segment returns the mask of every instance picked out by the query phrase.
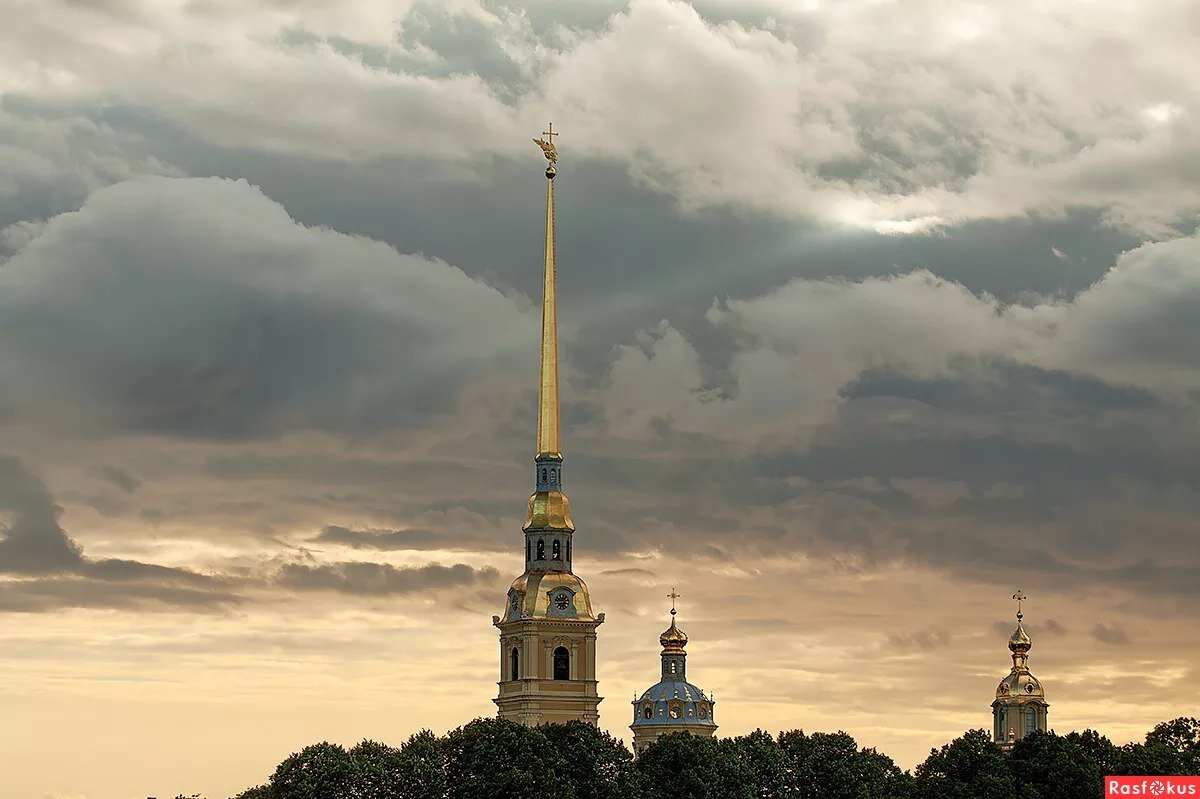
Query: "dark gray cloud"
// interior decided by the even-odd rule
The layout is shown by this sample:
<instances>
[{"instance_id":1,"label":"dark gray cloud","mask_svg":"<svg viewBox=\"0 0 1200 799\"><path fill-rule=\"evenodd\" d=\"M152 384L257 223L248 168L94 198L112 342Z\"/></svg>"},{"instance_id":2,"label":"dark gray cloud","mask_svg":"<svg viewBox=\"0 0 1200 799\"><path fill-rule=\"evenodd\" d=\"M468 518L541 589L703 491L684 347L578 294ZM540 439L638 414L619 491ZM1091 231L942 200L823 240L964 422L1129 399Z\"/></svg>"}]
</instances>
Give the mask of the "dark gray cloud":
<instances>
[{"instance_id":1,"label":"dark gray cloud","mask_svg":"<svg viewBox=\"0 0 1200 799\"><path fill-rule=\"evenodd\" d=\"M1055 619L1050 618L1038 625L1048 633L1055 636L1065 636L1068 634L1068 630Z\"/></svg>"},{"instance_id":2,"label":"dark gray cloud","mask_svg":"<svg viewBox=\"0 0 1200 799\"><path fill-rule=\"evenodd\" d=\"M98 477L116 486L127 493L134 493L142 483L134 476L117 467L110 464L103 464L95 469Z\"/></svg>"},{"instance_id":3,"label":"dark gray cloud","mask_svg":"<svg viewBox=\"0 0 1200 799\"><path fill-rule=\"evenodd\" d=\"M285 564L280 568L277 579L281 586L295 590L325 590L357 595L406 595L424 591L443 590L493 583L500 579L498 570L488 567L477 569L461 563L448 566L436 564L414 567L399 567L384 563L358 562L342 562L313 565L302 563Z\"/></svg>"},{"instance_id":4,"label":"dark gray cloud","mask_svg":"<svg viewBox=\"0 0 1200 799\"><path fill-rule=\"evenodd\" d=\"M149 17L134 3L44 2L0 35L4 63L30 64L0 101L0 349L0 432L22 462L0 461L0 610L115 608L129 613L64 614L59 630L20 633L32 662L91 658L85 639L114 632L122 650L209 653L232 665L248 651L367 653L355 667L380 661L379 628L395 623L411 669L490 685L494 642L481 627L519 565L532 440L543 177L530 138L553 116L563 156L557 189L567 485L578 527L577 564L608 614L605 685L616 686L625 663L652 677L658 617L634 643L630 632L678 579L701 674L728 697L729 730L782 711L874 726L899 685L978 656L980 619L998 618L985 650L1000 671L1013 621L1003 602L1017 584L1027 589L1039 666L1059 710L1120 692L1128 719L1196 682L1163 641L1195 619L1200 588L1200 471L1197 240L1138 245L1195 229L1198 187L1194 49L1178 4L1045 10L1019 0L987 24L935 0L806 8L776 0L443 4L273 2L268 8L188 3ZM927 724L958 724L968 702L986 717L992 681L965 688L948 679ZM1130 632L1143 658L1088 682L1054 680L1071 658L1128 654ZM448 649L404 613L433 603L471 630ZM898 618L903 583L963 600L922 602L927 621ZM209 612L186 636L145 614L157 610ZM426 553L441 564L399 566L400 552ZM461 674L462 650L480 644L475 666ZM745 651L775 653L747 673ZM51 492L29 473L53 475Z\"/></svg>"},{"instance_id":5,"label":"dark gray cloud","mask_svg":"<svg viewBox=\"0 0 1200 799\"><path fill-rule=\"evenodd\" d=\"M62 572L76 570L84 564L83 553L58 522L61 511L43 484L27 471L18 460L10 456L0 456L0 534L0 571L30 573Z\"/></svg>"},{"instance_id":6,"label":"dark gray cloud","mask_svg":"<svg viewBox=\"0 0 1200 799\"><path fill-rule=\"evenodd\" d=\"M1098 641L1105 644L1117 646L1124 646L1129 644L1130 640L1128 634L1118 625L1099 622L1091 629L1091 636Z\"/></svg>"},{"instance_id":7,"label":"dark gray cloud","mask_svg":"<svg viewBox=\"0 0 1200 799\"><path fill-rule=\"evenodd\" d=\"M326 526L317 536L310 539L314 543L340 544L355 549L384 550L397 550L426 549L444 547L448 543L445 531L429 529L407 529L403 531L383 530L356 530L334 525Z\"/></svg>"},{"instance_id":8,"label":"dark gray cloud","mask_svg":"<svg viewBox=\"0 0 1200 799\"><path fill-rule=\"evenodd\" d=\"M159 431L183 436L227 438L267 436L291 429L375 430L408 425L452 411L465 376L503 369L534 325L513 301L444 264L398 254L382 244L296 225L283 210L246 184L215 180L143 179L96 192L79 213L56 218L0 271L0 369L23 389L8 393L6 410L53 423L90 425L93 429Z\"/></svg>"},{"instance_id":9,"label":"dark gray cloud","mask_svg":"<svg viewBox=\"0 0 1200 799\"><path fill-rule=\"evenodd\" d=\"M44 485L15 458L0 455L0 571L17 577L0 582L0 607L20 611L44 610L65 607L133 607L143 603L211 608L238 601L228 581L186 569L122 559L89 559L58 521L61 510Z\"/></svg>"},{"instance_id":10,"label":"dark gray cloud","mask_svg":"<svg viewBox=\"0 0 1200 799\"><path fill-rule=\"evenodd\" d=\"M952 637L950 631L938 628L932 628L908 633L894 633L887 636L888 645L892 648L906 650L925 650L946 647L951 643Z\"/></svg>"},{"instance_id":11,"label":"dark gray cloud","mask_svg":"<svg viewBox=\"0 0 1200 799\"><path fill-rule=\"evenodd\" d=\"M242 603L245 598L233 591L149 582L113 584L90 580L85 577L66 577L0 581L0 612L35 613L58 611L69 608L121 609L130 611L185 610L200 612L214 612L224 610Z\"/></svg>"}]
</instances>

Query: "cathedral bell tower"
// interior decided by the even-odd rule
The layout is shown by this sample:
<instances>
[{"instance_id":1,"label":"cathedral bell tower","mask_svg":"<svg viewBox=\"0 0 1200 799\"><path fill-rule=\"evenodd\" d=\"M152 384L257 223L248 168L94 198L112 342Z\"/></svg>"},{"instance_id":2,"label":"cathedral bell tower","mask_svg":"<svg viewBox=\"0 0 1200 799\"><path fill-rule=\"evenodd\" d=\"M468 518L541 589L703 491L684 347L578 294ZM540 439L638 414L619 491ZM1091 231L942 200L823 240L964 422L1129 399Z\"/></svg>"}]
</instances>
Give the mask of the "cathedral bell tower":
<instances>
[{"instance_id":1,"label":"cathedral bell tower","mask_svg":"<svg viewBox=\"0 0 1200 799\"><path fill-rule=\"evenodd\" d=\"M500 651L499 716L528 726L579 720L598 726L598 703L596 671L596 630L604 620L604 613L594 615L586 583L573 573L573 525L568 499L563 490L563 456L560 449L558 393L554 195L557 155L552 124L543 139L535 139L549 162L545 172L547 185L537 441L534 493L530 496L523 530L525 569L508 590L503 616L493 616L493 623L499 630Z\"/></svg>"}]
</instances>

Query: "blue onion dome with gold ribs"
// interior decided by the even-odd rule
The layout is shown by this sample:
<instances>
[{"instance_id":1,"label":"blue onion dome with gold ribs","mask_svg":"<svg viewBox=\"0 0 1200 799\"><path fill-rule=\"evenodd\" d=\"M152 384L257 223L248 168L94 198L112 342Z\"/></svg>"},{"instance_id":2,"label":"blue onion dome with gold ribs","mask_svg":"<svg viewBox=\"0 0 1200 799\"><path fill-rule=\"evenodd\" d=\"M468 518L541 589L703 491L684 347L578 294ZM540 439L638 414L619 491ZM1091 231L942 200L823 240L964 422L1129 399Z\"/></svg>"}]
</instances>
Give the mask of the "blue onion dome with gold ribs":
<instances>
[{"instance_id":1,"label":"blue onion dome with gold ribs","mask_svg":"<svg viewBox=\"0 0 1200 799\"><path fill-rule=\"evenodd\" d=\"M675 618L676 611L673 607L670 626L660 636L662 666L661 679L633 700L634 714L633 728L663 726L682 729L690 727L717 727L714 717L714 698L686 679L686 647L689 637L677 625Z\"/></svg>"}]
</instances>

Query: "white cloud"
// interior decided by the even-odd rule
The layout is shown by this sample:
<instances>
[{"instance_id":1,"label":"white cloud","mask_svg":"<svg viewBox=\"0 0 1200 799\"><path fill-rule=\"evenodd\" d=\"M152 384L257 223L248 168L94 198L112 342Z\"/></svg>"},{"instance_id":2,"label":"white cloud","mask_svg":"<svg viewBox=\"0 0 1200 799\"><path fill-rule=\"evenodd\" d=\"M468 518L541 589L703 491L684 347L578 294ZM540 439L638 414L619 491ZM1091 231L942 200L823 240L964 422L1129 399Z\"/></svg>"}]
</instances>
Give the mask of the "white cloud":
<instances>
[{"instance_id":1,"label":"white cloud","mask_svg":"<svg viewBox=\"0 0 1200 799\"><path fill-rule=\"evenodd\" d=\"M697 431L750 444L761 437L800 432L826 420L839 400L839 391L869 369L889 369L922 379L946 375L962 360L1003 358L1044 368L1062 370L1173 395L1200 390L1200 272L1200 237L1190 237L1145 245L1121 255L1116 266L1099 281L1069 301L1043 301L1033 306L1007 305L924 271L894 277L847 281L796 280L756 298L728 302L709 311L709 321L741 341L729 367L738 384L735 397L720 398L702 393L699 359L691 344L677 331L663 324L646 347L619 348L604 396L616 431L627 434L658 417L683 430Z\"/></svg>"},{"instance_id":2,"label":"white cloud","mask_svg":"<svg viewBox=\"0 0 1200 799\"><path fill-rule=\"evenodd\" d=\"M1190 4L1173 0L1141 3L1072 1L1049 10L1033 0L995 5L933 2L821 4L807 10L781 3L765 25L707 21L689 5L675 0L636 0L598 29L565 29L536 35L525 13L505 9L494 13L466 0L431 15L427 7L362 0L347 4L285 3L251 9L227 4L113 4L106 12L75 4L44 2L0 36L0 90L60 105L116 102L145 106L220 144L343 159L415 155L465 162L492 154L529 156L527 138L551 115L564 131L563 160L589 155L618 159L644 181L673 194L683 206L732 205L904 234L974 219L1060 213L1075 206L1100 209L1112 223L1155 237L1170 237L1173 226L1200 213L1200 182L1190 164L1200 163L1200 93L1188 76L1200 69L1200 57L1189 36ZM433 40L405 41L403 34L425 25L453 26L464 20L482 28L521 80L500 90L484 66L462 67Z\"/></svg>"}]
</instances>

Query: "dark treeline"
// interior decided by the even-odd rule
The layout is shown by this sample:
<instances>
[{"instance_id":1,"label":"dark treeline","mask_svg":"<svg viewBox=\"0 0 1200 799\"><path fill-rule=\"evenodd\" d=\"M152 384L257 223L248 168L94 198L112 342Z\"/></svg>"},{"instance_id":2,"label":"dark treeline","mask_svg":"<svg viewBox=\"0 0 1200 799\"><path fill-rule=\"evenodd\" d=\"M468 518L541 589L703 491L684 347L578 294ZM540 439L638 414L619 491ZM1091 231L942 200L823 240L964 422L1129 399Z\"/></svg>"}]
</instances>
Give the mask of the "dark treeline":
<instances>
[{"instance_id":1,"label":"dark treeline","mask_svg":"<svg viewBox=\"0 0 1200 799\"><path fill-rule=\"evenodd\" d=\"M774 737L762 731L727 739L697 738L681 732L658 739L636 759L620 741L580 722L531 728L496 719L476 720L440 738L425 730L397 748L366 740L349 749L330 743L313 744L281 762L266 784L242 792L236 799L621 799L1071 799L1103 796L1103 775L1200 775L1200 720L1181 718L1157 725L1142 742L1118 746L1094 730L1064 735L1038 734L1020 741L1005 755L984 730L973 730L935 750L910 774L885 755L861 746L847 733L784 732Z\"/></svg>"}]
</instances>

